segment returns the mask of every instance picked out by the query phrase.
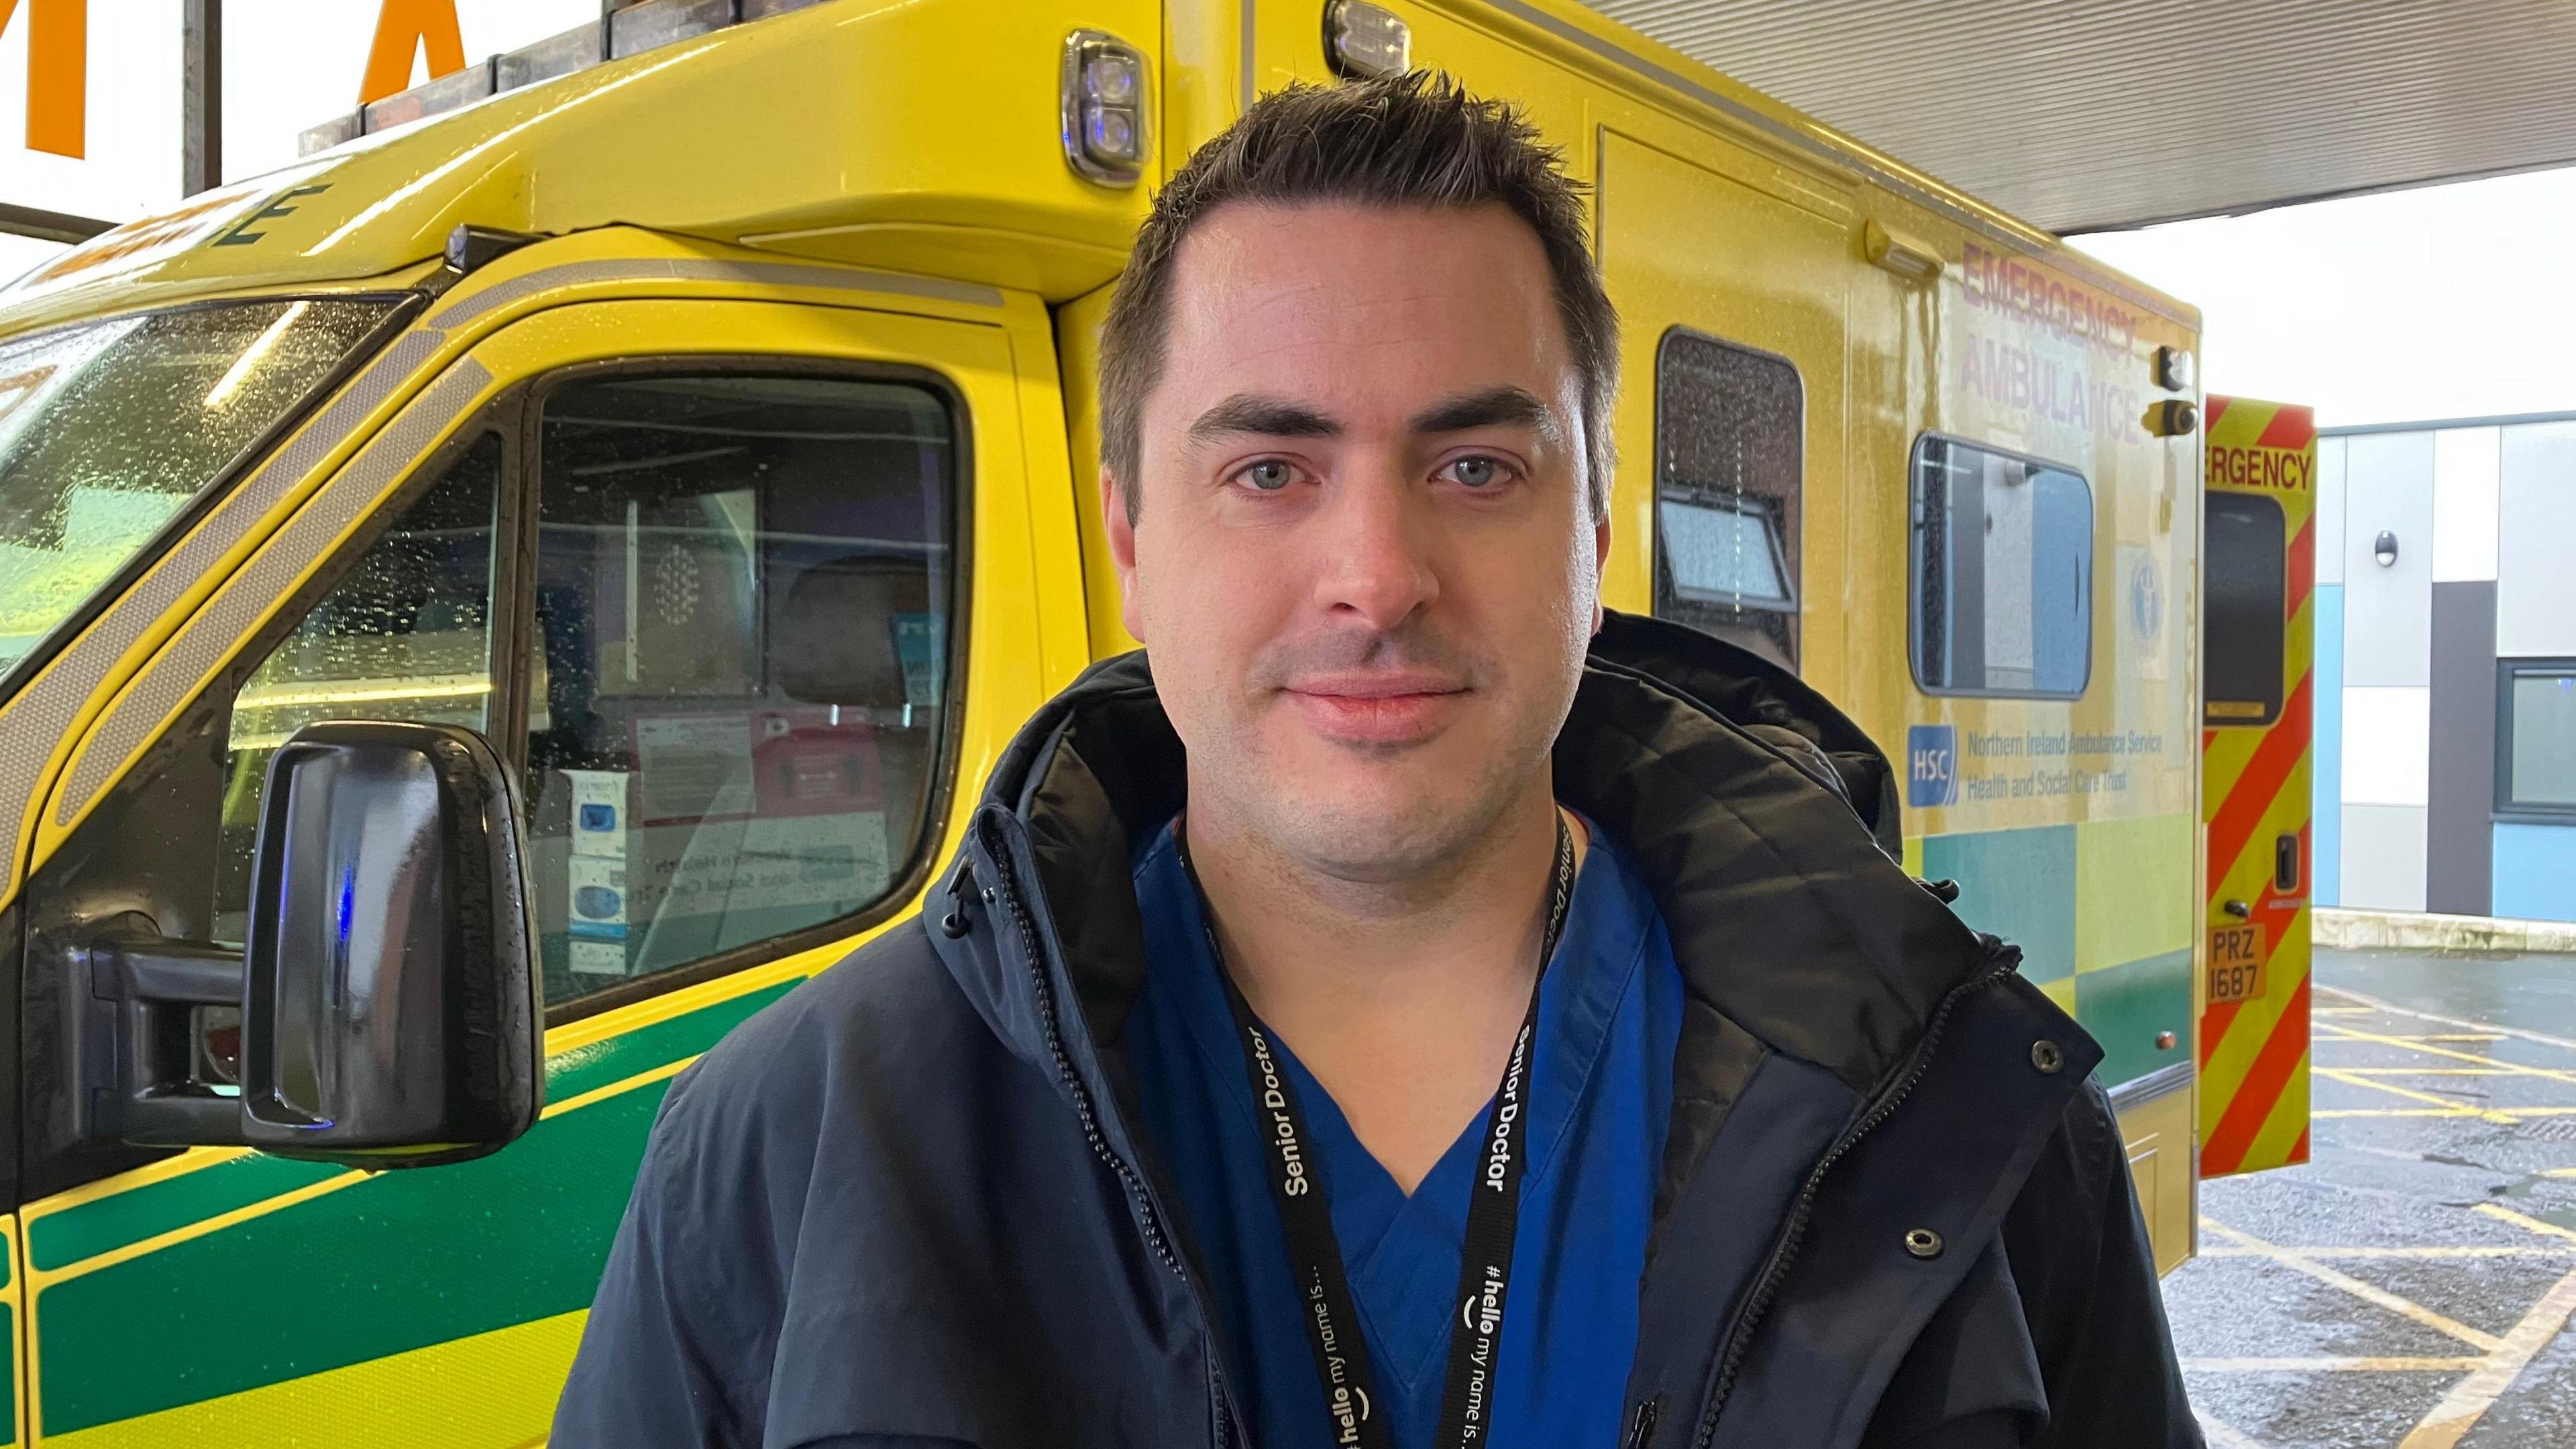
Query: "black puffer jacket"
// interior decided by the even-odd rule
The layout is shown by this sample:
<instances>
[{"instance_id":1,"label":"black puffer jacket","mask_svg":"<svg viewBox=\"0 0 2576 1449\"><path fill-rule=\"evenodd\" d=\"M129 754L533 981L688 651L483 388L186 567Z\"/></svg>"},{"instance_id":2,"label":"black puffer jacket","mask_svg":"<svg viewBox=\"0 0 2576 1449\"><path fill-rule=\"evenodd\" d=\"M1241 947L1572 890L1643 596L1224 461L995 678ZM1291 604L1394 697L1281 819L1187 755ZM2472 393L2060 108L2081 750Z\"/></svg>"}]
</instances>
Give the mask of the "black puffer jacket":
<instances>
[{"instance_id":1,"label":"black puffer jacket","mask_svg":"<svg viewBox=\"0 0 2576 1449\"><path fill-rule=\"evenodd\" d=\"M1894 863L1896 800L1888 766L1863 733L1793 678L1686 629L1615 617L1602 636L1555 755L1558 794L1627 844L1655 891L1684 979L1687 1002L1625 1421L1636 1449L1985 1449L2024 1444L2110 1449L2197 1445L2117 1129L2091 1071L2100 1049L2014 969L2015 951L1968 929ZM985 1449L1248 1444L1163 1171L1141 1140L1121 1028L1145 969L1127 845L1182 805L1182 758L1141 655L1099 665L1033 719L998 766L962 853L921 919L893 930L744 1025L677 1082L664 1108L556 1423L557 1446L974 1444Z\"/></svg>"}]
</instances>

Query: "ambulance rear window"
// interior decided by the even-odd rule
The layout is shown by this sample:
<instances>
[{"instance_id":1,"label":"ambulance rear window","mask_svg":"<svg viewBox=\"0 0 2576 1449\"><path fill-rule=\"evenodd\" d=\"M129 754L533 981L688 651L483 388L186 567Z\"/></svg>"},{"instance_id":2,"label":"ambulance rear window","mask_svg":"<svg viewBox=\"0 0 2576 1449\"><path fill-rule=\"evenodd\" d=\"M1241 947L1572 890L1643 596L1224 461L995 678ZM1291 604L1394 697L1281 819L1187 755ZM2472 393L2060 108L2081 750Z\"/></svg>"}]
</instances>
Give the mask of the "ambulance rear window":
<instances>
[{"instance_id":1,"label":"ambulance rear window","mask_svg":"<svg viewBox=\"0 0 2576 1449\"><path fill-rule=\"evenodd\" d=\"M2207 726L2263 726L2278 718L2283 703L2286 583L2286 521L2278 501L2255 493L2212 492L2206 497L2204 669Z\"/></svg>"},{"instance_id":2,"label":"ambulance rear window","mask_svg":"<svg viewBox=\"0 0 2576 1449\"><path fill-rule=\"evenodd\" d=\"M1655 438L1656 474L1654 612L1751 649L1794 671L1799 661L1799 530L1803 476L1804 385L1794 365L1780 357L1676 328L1664 336L1657 357Z\"/></svg>"}]
</instances>

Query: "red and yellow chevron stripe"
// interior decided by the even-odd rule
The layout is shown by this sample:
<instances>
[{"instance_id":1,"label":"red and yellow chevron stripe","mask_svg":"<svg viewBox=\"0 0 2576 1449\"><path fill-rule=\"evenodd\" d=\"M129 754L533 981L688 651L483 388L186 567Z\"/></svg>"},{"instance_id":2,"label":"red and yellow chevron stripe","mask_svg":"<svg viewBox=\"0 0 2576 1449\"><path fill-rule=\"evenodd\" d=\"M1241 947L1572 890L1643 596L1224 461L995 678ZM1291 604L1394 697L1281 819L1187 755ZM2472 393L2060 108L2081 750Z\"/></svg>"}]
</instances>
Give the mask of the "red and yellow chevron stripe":
<instances>
[{"instance_id":1,"label":"red and yellow chevron stripe","mask_svg":"<svg viewBox=\"0 0 2576 1449\"><path fill-rule=\"evenodd\" d=\"M2231 724L2214 711L2203 738L2203 805L2206 836L2207 926L2201 942L2200 1094L2201 1172L2206 1177L2304 1162L2309 1150L2310 941L2316 430L2311 408L2214 396L2206 399L2207 492L2261 495L2282 511L2282 705L2271 724ZM2296 840L2297 874L2285 884L2276 874L2282 838ZM2248 925L2259 933L2248 961Z\"/></svg>"}]
</instances>

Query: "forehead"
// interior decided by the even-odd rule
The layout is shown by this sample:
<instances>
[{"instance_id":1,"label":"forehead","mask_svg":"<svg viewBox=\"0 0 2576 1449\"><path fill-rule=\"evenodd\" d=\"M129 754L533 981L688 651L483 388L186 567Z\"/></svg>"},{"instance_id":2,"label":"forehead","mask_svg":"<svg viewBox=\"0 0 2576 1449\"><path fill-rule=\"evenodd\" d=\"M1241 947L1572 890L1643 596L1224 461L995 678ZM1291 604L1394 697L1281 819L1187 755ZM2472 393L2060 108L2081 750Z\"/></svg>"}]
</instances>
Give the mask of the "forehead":
<instances>
[{"instance_id":1,"label":"forehead","mask_svg":"<svg viewBox=\"0 0 2576 1449\"><path fill-rule=\"evenodd\" d=\"M1391 208L1342 202L1281 206L1238 203L1218 209L1191 231L1175 258L1164 380L1146 411L1170 417L1194 399L1254 390L1407 410L1424 395L1509 383L1552 398L1574 384L1574 370L1542 246L1533 229L1502 204L1465 208Z\"/></svg>"}]
</instances>

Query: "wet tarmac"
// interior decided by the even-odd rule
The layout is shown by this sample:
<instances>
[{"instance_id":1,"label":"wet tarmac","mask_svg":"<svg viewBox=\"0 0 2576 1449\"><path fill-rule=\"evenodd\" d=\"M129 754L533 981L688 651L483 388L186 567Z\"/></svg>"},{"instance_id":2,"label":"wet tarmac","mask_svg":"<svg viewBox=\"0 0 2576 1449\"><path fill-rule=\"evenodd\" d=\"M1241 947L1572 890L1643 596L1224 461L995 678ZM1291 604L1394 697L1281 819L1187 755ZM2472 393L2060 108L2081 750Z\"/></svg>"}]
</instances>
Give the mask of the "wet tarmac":
<instances>
[{"instance_id":1,"label":"wet tarmac","mask_svg":"<svg viewBox=\"0 0 2576 1449\"><path fill-rule=\"evenodd\" d=\"M2312 1163L2203 1184L2201 1254L2166 1279L2167 1301L2194 1402L2214 1449L2576 1449L2576 1074L2576 956L2464 957L2320 950L2314 991Z\"/></svg>"}]
</instances>

